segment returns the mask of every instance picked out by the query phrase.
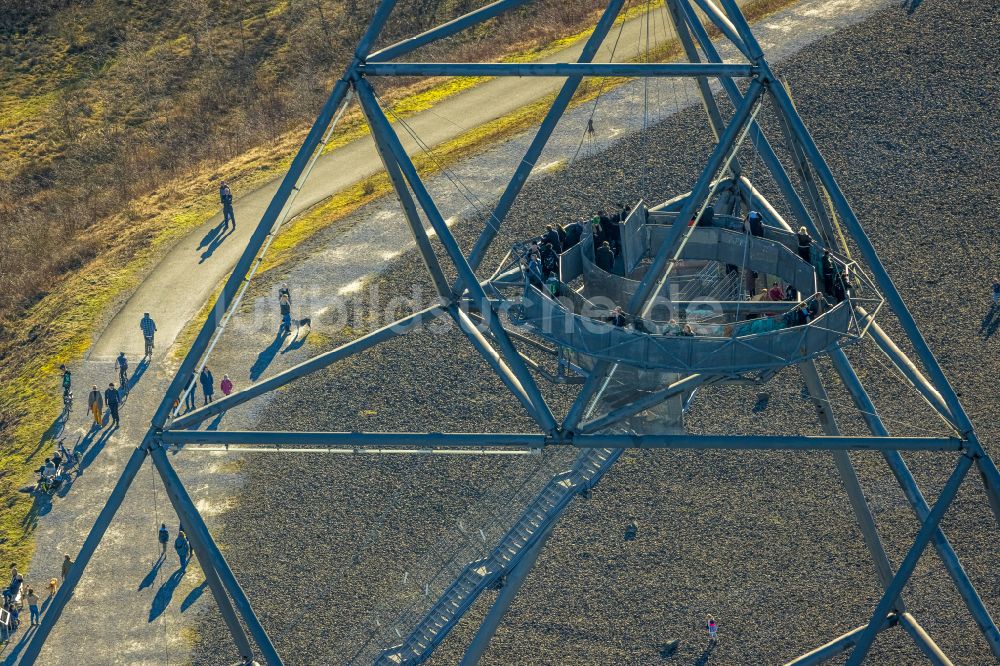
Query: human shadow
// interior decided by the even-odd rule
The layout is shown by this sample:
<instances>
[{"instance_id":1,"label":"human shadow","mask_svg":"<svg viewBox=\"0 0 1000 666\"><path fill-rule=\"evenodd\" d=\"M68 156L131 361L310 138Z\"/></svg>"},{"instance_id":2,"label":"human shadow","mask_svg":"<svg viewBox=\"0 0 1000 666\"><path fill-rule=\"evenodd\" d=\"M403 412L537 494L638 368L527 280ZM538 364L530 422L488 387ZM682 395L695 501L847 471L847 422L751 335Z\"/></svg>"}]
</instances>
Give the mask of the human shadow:
<instances>
[{"instance_id":1,"label":"human shadow","mask_svg":"<svg viewBox=\"0 0 1000 666\"><path fill-rule=\"evenodd\" d=\"M225 225L225 221L220 221L217 225L211 228L200 241L197 250L200 250L205 247L210 245L221 233Z\"/></svg>"},{"instance_id":2,"label":"human shadow","mask_svg":"<svg viewBox=\"0 0 1000 666\"><path fill-rule=\"evenodd\" d=\"M768 408L769 404L769 393L759 393L757 399L756 403L752 406L752 413L760 413L764 411Z\"/></svg>"},{"instance_id":3,"label":"human shadow","mask_svg":"<svg viewBox=\"0 0 1000 666\"><path fill-rule=\"evenodd\" d=\"M174 571L171 575L161 586L157 591L152 602L148 618L148 622L153 622L162 614L168 606L172 598L175 591L183 577L185 570L183 567Z\"/></svg>"},{"instance_id":4,"label":"human shadow","mask_svg":"<svg viewBox=\"0 0 1000 666\"><path fill-rule=\"evenodd\" d=\"M210 258L222 243L232 235L235 230L234 228L228 228L217 235L210 243L202 254L198 264L203 263Z\"/></svg>"},{"instance_id":5,"label":"human shadow","mask_svg":"<svg viewBox=\"0 0 1000 666\"><path fill-rule=\"evenodd\" d=\"M296 332L296 337L284 348L279 352L283 355L296 350L303 346L311 331L307 331L302 337L298 337L298 329Z\"/></svg>"},{"instance_id":6,"label":"human shadow","mask_svg":"<svg viewBox=\"0 0 1000 666\"><path fill-rule=\"evenodd\" d=\"M214 431L218 430L218 428L224 416L224 413L217 415L215 419L204 429L207 431Z\"/></svg>"},{"instance_id":7,"label":"human shadow","mask_svg":"<svg viewBox=\"0 0 1000 666\"><path fill-rule=\"evenodd\" d=\"M20 654L30 641L37 627L28 626L26 630L22 634L20 638L3 660L3 666L7 666L16 663ZM21 620L23 626L28 620Z\"/></svg>"},{"instance_id":8,"label":"human shadow","mask_svg":"<svg viewBox=\"0 0 1000 666\"><path fill-rule=\"evenodd\" d=\"M269 346L260 352L250 370L250 380L255 381L260 377L274 359L281 347L286 337L286 336L279 331L279 332Z\"/></svg>"},{"instance_id":9,"label":"human shadow","mask_svg":"<svg viewBox=\"0 0 1000 666\"><path fill-rule=\"evenodd\" d=\"M36 528L38 523L38 519L51 511L52 505L52 497L45 493L38 493L33 491L33 500L32 505L21 520L21 527L30 532Z\"/></svg>"},{"instance_id":10,"label":"human shadow","mask_svg":"<svg viewBox=\"0 0 1000 666\"><path fill-rule=\"evenodd\" d=\"M161 555L154 564L151 569L139 584L138 589L140 591L150 586L154 583L159 572L165 560L165 555Z\"/></svg>"},{"instance_id":11,"label":"human shadow","mask_svg":"<svg viewBox=\"0 0 1000 666\"><path fill-rule=\"evenodd\" d=\"M1000 308L997 304L993 304L987 312L982 321L979 333L983 340L987 340L994 335L1000 326Z\"/></svg>"},{"instance_id":12,"label":"human shadow","mask_svg":"<svg viewBox=\"0 0 1000 666\"><path fill-rule=\"evenodd\" d=\"M24 460L27 461L31 459L36 455L50 442L54 441L62 432L69 415L64 407L63 412L55 419L40 437L36 445L35 449L25 456Z\"/></svg>"},{"instance_id":13,"label":"human shadow","mask_svg":"<svg viewBox=\"0 0 1000 666\"><path fill-rule=\"evenodd\" d=\"M190 591L182 602L180 608L181 612L184 612L192 606L203 594L207 586L207 581L203 580L199 585Z\"/></svg>"},{"instance_id":14,"label":"human shadow","mask_svg":"<svg viewBox=\"0 0 1000 666\"><path fill-rule=\"evenodd\" d=\"M81 476L86 468L93 463L96 458L104 448L114 430L112 427L98 431L90 431L78 447L83 454L77 468L76 477ZM95 435L99 435L96 440L92 439Z\"/></svg>"},{"instance_id":15,"label":"human shadow","mask_svg":"<svg viewBox=\"0 0 1000 666\"><path fill-rule=\"evenodd\" d=\"M143 375L149 367L149 359L145 357L139 362L132 374L129 378L127 384L127 391L130 391L140 380Z\"/></svg>"},{"instance_id":16,"label":"human shadow","mask_svg":"<svg viewBox=\"0 0 1000 666\"><path fill-rule=\"evenodd\" d=\"M694 663L694 666L706 666L709 662L711 655L714 650L716 646L716 642L710 642L702 653Z\"/></svg>"}]
</instances>

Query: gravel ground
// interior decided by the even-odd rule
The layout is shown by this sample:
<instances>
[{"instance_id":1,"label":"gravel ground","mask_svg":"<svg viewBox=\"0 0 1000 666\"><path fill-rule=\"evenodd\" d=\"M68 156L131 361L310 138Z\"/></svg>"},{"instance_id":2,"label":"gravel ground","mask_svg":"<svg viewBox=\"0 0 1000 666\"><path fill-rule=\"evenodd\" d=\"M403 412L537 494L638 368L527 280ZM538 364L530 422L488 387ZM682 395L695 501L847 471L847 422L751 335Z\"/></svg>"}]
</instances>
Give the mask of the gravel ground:
<instances>
[{"instance_id":1,"label":"gravel ground","mask_svg":"<svg viewBox=\"0 0 1000 666\"><path fill-rule=\"evenodd\" d=\"M829 455L721 452L627 452L588 501L577 501L567 510L482 661L491 664L658 664L664 642L681 640L673 663L781 663L867 621L879 595L878 585ZM997 161L999 60L984 57L1000 32L1000 19L988 4L935 0L911 16L895 7L802 51L781 67L802 114L993 454L1000 454L993 381L999 370L986 290L996 277L988 263L1000 248L994 221L978 212L1000 209L998 190L988 177ZM248 458L242 495L223 521L227 555L252 600L272 600L257 609L289 664L342 663L369 650L357 640L421 597L420 588L451 551L457 528L470 533L462 547L476 544L475 526L490 525L497 531L515 514L519 501L571 455L559 451L531 458L391 459L262 456ZM531 424L470 347L454 332L418 332L297 383L258 413L261 428L324 429L529 430ZM547 215L640 197L653 202L686 189L709 150L701 110L695 109L563 171L529 183L504 232L507 240L533 232ZM787 370L762 389L723 387L701 392L688 422L692 432L820 432L797 375ZM923 557L905 596L910 609L957 664L986 664L993 661L934 555ZM989 607L1000 604L994 557L1000 538L973 474L942 524ZM866 368L861 374L894 435L940 432L944 427L893 377L870 347L850 351ZM853 456L892 560L899 563L916 531L916 522L878 455ZM871 663L914 663L922 658L901 629L883 634L871 654ZM945 456L912 455L907 460L931 501L954 463ZM456 664L491 596L490 592L439 649L432 663ZM377 279L381 290L409 293L422 272L420 261L411 251ZM860 434L863 426L827 367L821 363L845 433ZM701 629L706 612L719 618L721 642L709 652ZM228 641L220 623L199 626L204 646ZM570 403L567 390L545 388L556 413ZM468 248L479 225L458 222L454 232ZM639 523L638 539L626 542L621 536L631 519ZM495 265L509 246L501 238L486 265ZM195 663L219 663L206 648ZM639 159L651 146L658 157Z\"/></svg>"}]
</instances>

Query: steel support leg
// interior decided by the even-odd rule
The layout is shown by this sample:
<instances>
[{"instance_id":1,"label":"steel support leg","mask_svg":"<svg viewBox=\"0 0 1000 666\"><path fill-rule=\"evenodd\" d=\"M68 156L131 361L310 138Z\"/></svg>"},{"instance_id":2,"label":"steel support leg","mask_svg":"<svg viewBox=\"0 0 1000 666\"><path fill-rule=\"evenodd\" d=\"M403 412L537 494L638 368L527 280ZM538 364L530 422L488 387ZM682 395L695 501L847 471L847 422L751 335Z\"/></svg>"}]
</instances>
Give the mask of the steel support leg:
<instances>
[{"instance_id":1,"label":"steel support leg","mask_svg":"<svg viewBox=\"0 0 1000 666\"><path fill-rule=\"evenodd\" d=\"M97 547L125 497L128 489L134 480L146 457L147 451L143 445L133 451L108 499L93 525L64 581L60 585L44 613L36 630L21 656L20 663L27 666L35 663L43 645L72 595Z\"/></svg>"},{"instance_id":2,"label":"steel support leg","mask_svg":"<svg viewBox=\"0 0 1000 666\"><path fill-rule=\"evenodd\" d=\"M882 620L892 608L906 583L912 574L919 559L938 526L942 517L954 499L961 484L973 462L973 457L962 454L956 467L940 494L931 512L919 531L915 540L878 605L868 625L862 634L848 661L846 666L861 666L877 635Z\"/></svg>"},{"instance_id":3,"label":"steel support leg","mask_svg":"<svg viewBox=\"0 0 1000 666\"><path fill-rule=\"evenodd\" d=\"M174 494L176 501L175 509L186 530L192 543L200 542L206 557L226 588L268 666L281 666L282 662L269 637L257 617L247 597L214 540L161 446L155 444L150 450L151 457L169 494Z\"/></svg>"},{"instance_id":4,"label":"steel support leg","mask_svg":"<svg viewBox=\"0 0 1000 666\"><path fill-rule=\"evenodd\" d=\"M996 658L1000 663L1000 632L960 562L951 544L939 527L932 537L935 548L945 568ZM843 350L837 348L830 354L833 365L873 435L888 438L889 433ZM884 451L883 455L917 518L922 522L926 521L930 513L930 509L915 480L898 451Z\"/></svg>"},{"instance_id":5,"label":"steel support leg","mask_svg":"<svg viewBox=\"0 0 1000 666\"><path fill-rule=\"evenodd\" d=\"M476 666L484 654L502 619L531 569L534 565L553 528L549 527L543 535L522 558L507 576L503 586L460 662L459 666Z\"/></svg>"},{"instance_id":6,"label":"steel support leg","mask_svg":"<svg viewBox=\"0 0 1000 666\"><path fill-rule=\"evenodd\" d=\"M874 562L883 591L891 584L894 573L892 567L879 536L876 523L866 500L858 476L847 451L834 451L833 456L866 545ZM817 409L818 415L825 434L833 436L841 434L824 386L814 361L810 360L799 365L799 369ZM906 610L901 595L895 601L892 609L901 614Z\"/></svg>"},{"instance_id":7,"label":"steel support leg","mask_svg":"<svg viewBox=\"0 0 1000 666\"><path fill-rule=\"evenodd\" d=\"M189 535L189 540L203 572L206 581L216 601L219 610L227 626L241 657L250 657L254 656L254 650L234 610L228 595L215 569L204 545L193 530ZM181 501L173 488L165 485L168 498L182 524L186 524L182 518Z\"/></svg>"}]
</instances>

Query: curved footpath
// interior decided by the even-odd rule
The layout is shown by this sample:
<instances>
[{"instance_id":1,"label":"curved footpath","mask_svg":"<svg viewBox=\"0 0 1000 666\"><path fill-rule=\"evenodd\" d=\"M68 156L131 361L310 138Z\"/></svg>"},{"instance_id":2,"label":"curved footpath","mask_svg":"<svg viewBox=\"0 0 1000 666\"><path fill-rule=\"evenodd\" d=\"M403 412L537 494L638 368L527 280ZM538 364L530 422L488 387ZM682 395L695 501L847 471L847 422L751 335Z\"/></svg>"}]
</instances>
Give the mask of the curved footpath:
<instances>
[{"instance_id":1,"label":"curved footpath","mask_svg":"<svg viewBox=\"0 0 1000 666\"><path fill-rule=\"evenodd\" d=\"M49 578L57 575L63 552L75 556L133 447L145 431L149 418L173 370L165 352L185 323L193 317L237 259L252 226L266 206L278 184L273 183L236 199L236 216L241 226L203 262L200 243L221 218L213 218L170 250L100 336L80 368L74 368L76 407L66 427L66 443L84 450L83 472L50 507L43 507L36 533L38 549L29 569L29 582L42 589ZM138 477L43 652L42 662L101 664L157 664L186 662L192 638L185 612L196 606L201 613L218 614L195 565L182 573L172 549L158 565L155 532L161 520L175 533L176 522L152 468ZM554 79L499 79L466 91L407 121L428 144L435 145L544 96L561 83ZM319 251L310 260L329 262L331 276L324 280L326 295L346 293L365 276L378 271L409 244L391 197L378 204L391 224L363 225L335 236L337 246ZM890 4L887 0L804 0L756 25L758 37L775 61ZM122 349L135 361L142 347L137 322L145 310L153 312L159 327L157 352L149 369L132 369L142 371L123 410L121 429L88 429L84 402L91 383L103 387L115 378L112 358ZM381 168L369 139L363 139L323 156L296 202L296 213ZM227 457L178 458L185 483L211 527L237 489L239 466ZM312 355L302 338L284 347L272 343L257 355L242 353L250 375L230 375L239 384ZM240 350L257 350L274 335L267 318L268 335L242 328L227 333L219 352L225 356L238 355ZM557 138L544 159L563 159L572 154L580 135L576 130ZM636 128L610 113L608 126L599 129L601 146L611 145L622 133ZM476 195L489 201L502 178L491 168L490 178L475 179ZM514 164L530 132L485 155L505 150L507 163ZM4 664L16 664L26 632L21 630L4 653ZM640 18L625 24L622 44L637 44ZM635 102L625 86L614 102L626 109ZM580 45L551 56L547 60L574 59ZM473 159L453 169L479 176ZM245 410L238 417L252 427L253 411ZM218 664L230 661L228 648L218 655ZM607 43L601 53L605 61L610 50ZM689 94L683 104L695 102ZM632 55L624 48L618 56Z\"/></svg>"}]
</instances>

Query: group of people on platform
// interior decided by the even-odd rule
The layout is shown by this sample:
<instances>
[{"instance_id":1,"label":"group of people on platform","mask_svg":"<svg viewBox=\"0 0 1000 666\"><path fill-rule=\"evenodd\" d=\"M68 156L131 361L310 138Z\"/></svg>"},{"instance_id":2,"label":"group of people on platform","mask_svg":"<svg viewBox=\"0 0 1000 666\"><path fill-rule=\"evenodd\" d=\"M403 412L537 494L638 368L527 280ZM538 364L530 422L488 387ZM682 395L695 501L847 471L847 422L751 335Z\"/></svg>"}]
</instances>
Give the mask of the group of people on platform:
<instances>
[{"instance_id":1,"label":"group of people on platform","mask_svg":"<svg viewBox=\"0 0 1000 666\"><path fill-rule=\"evenodd\" d=\"M766 285L758 290L757 283L761 276L755 271L744 269L747 294L753 294L748 300L759 302L794 302L793 307L779 314L767 315L757 312L748 313L742 320L726 324L680 324L674 318L665 324L626 314L619 306L602 319L615 326L650 334L685 336L705 335L731 337L762 333L807 324L848 295L845 268L836 264L828 249L814 250L814 241L804 226L797 231L795 248L799 257L815 269L820 291L804 300L793 285L774 281L769 289ZM578 222L567 226L549 225L539 241L531 245L527 261L528 279L537 288L546 290L553 296L560 295L562 286L558 279L558 255L579 242L584 227ZM620 224L629 215L629 207L625 207L613 216L600 211L591 219L596 265L607 272L613 272L615 260L621 250ZM764 220L760 212L751 210L744 219L743 228L745 233L758 237L765 237ZM710 205L702 212L700 224L710 225L715 215ZM727 270L740 270L735 266L727 266Z\"/></svg>"},{"instance_id":2,"label":"group of people on platform","mask_svg":"<svg viewBox=\"0 0 1000 666\"><path fill-rule=\"evenodd\" d=\"M529 282L541 290L552 275L559 277L559 255L567 251L579 243L585 231L585 222L576 221L565 225L554 224L546 225L545 231L538 240L531 243L525 262ZM605 271L612 272L616 258L621 252L621 238L620 225L627 217L632 209L623 205L617 213L609 214L604 210L598 210L590 220L596 264Z\"/></svg>"}]
</instances>

